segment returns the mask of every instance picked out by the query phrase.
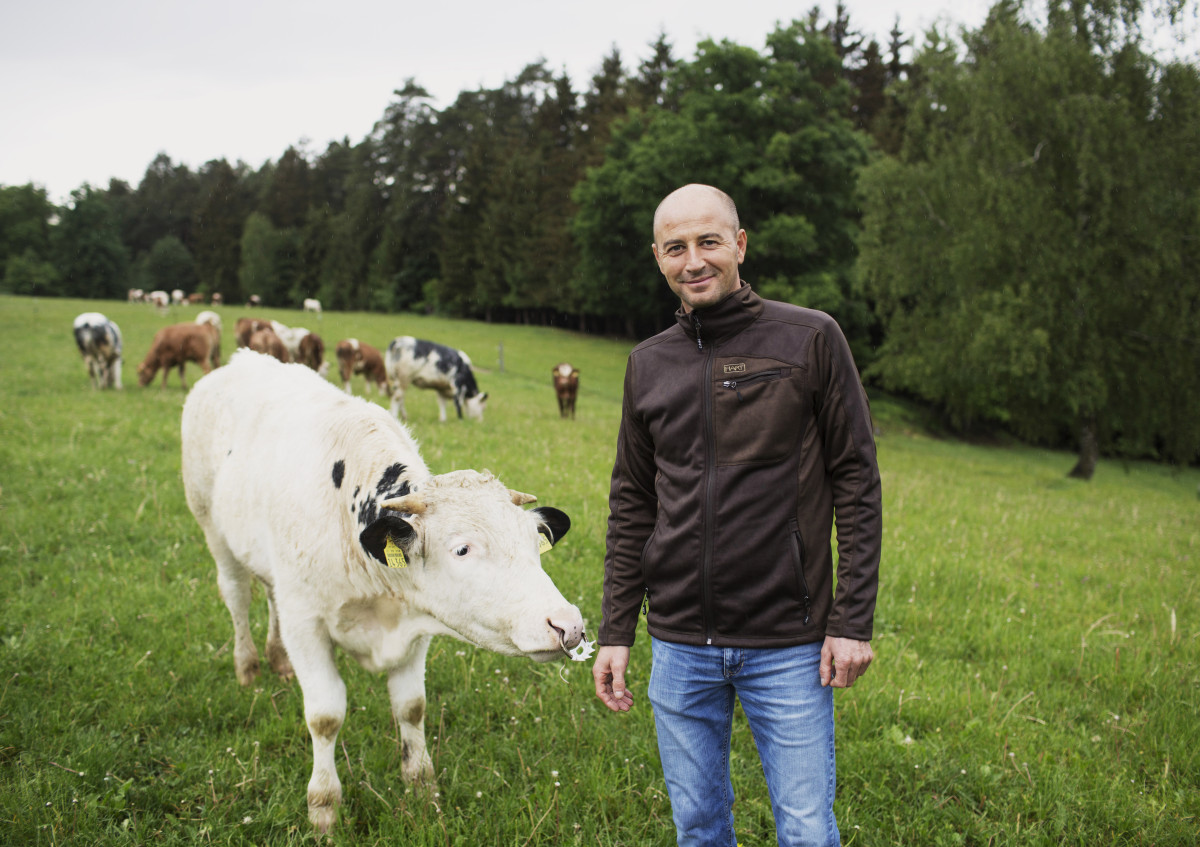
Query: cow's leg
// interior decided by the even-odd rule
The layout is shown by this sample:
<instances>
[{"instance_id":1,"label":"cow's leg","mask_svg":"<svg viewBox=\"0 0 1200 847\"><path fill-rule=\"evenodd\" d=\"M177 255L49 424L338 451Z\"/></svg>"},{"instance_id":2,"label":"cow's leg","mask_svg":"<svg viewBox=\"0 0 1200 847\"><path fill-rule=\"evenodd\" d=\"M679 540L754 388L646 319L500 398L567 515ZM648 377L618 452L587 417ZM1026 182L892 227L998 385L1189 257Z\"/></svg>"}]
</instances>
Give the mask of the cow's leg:
<instances>
[{"instance_id":1,"label":"cow's leg","mask_svg":"<svg viewBox=\"0 0 1200 847\"><path fill-rule=\"evenodd\" d=\"M341 787L336 768L335 747L337 736L345 720L346 708L346 688L337 671L332 643L322 624L311 619L293 620L295 616L284 614L281 619L281 632L303 693L305 718L313 743L313 770L307 789L307 800L310 821L319 833L328 833L334 823L341 800Z\"/></svg>"},{"instance_id":2,"label":"cow's leg","mask_svg":"<svg viewBox=\"0 0 1200 847\"><path fill-rule=\"evenodd\" d=\"M184 376L186 362L181 362L178 367L179 373L179 379L183 390L187 392L188 388Z\"/></svg>"},{"instance_id":3,"label":"cow's leg","mask_svg":"<svg viewBox=\"0 0 1200 847\"><path fill-rule=\"evenodd\" d=\"M206 527L205 532L207 543L216 563L219 592L230 613L234 629L234 655L236 677L241 685L250 685L259 673L259 656L250 630L249 611L251 602L253 575L234 556L222 539Z\"/></svg>"},{"instance_id":4,"label":"cow's leg","mask_svg":"<svg viewBox=\"0 0 1200 847\"><path fill-rule=\"evenodd\" d=\"M391 404L390 408L392 416L407 422L407 417L404 402L404 388L398 385L392 389Z\"/></svg>"},{"instance_id":5,"label":"cow's leg","mask_svg":"<svg viewBox=\"0 0 1200 847\"><path fill-rule=\"evenodd\" d=\"M439 409L439 421L443 423L447 421L446 404L446 398L439 393L436 396Z\"/></svg>"},{"instance_id":6,"label":"cow's leg","mask_svg":"<svg viewBox=\"0 0 1200 847\"><path fill-rule=\"evenodd\" d=\"M267 587L267 596L269 619L269 626L266 647L267 656L271 668L283 679L291 679L295 674L281 636L277 606L275 602L273 588Z\"/></svg>"},{"instance_id":7,"label":"cow's leg","mask_svg":"<svg viewBox=\"0 0 1200 847\"><path fill-rule=\"evenodd\" d=\"M393 716L398 727L401 746L402 779L409 782L431 782L433 778L433 766L427 751L424 730L424 719L426 711L425 682L425 661L430 641L429 635L415 640L408 662L390 670L388 676L388 688Z\"/></svg>"}]
</instances>

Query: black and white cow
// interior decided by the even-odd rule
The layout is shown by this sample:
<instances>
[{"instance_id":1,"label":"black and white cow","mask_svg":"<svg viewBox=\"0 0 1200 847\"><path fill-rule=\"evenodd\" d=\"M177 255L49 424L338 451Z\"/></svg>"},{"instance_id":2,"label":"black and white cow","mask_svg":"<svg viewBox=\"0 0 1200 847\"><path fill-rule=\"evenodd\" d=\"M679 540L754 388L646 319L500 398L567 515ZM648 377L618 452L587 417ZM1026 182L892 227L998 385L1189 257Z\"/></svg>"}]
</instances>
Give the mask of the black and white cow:
<instances>
[{"instance_id":1,"label":"black and white cow","mask_svg":"<svg viewBox=\"0 0 1200 847\"><path fill-rule=\"evenodd\" d=\"M395 417L408 421L403 398L409 385L437 391L440 421L446 422L446 400L453 400L460 420L464 416L481 420L488 395L480 392L473 373L471 361L464 352L437 343L408 336L399 336L390 343L386 352L386 369L392 392L391 411Z\"/></svg>"},{"instance_id":2,"label":"black and white cow","mask_svg":"<svg viewBox=\"0 0 1200 847\"><path fill-rule=\"evenodd\" d=\"M386 673L389 698L400 737L402 778L429 780L433 774L424 736L426 655L432 635L448 635L503 654L550 661L577 647L571 658L586 659L581 612L560 594L539 560L570 528L568 516L553 508L522 509L535 497L510 490L490 474L467 470L431 475L407 429L379 406L344 393L310 369L242 349L223 367L199 380L187 398L182 415L182 476L187 500L216 562L218 586L233 620L235 669L239 682L249 686L260 669L249 621L252 584L256 578L266 586L268 609L267 656L276 673L299 680L315 760L307 792L310 821L323 833L332 827L341 798L334 746L346 716L346 688L339 674L334 647L340 647L370 671Z\"/></svg>"},{"instance_id":3,"label":"black and white cow","mask_svg":"<svg viewBox=\"0 0 1200 847\"><path fill-rule=\"evenodd\" d=\"M121 388L122 352L122 336L118 325L101 313L91 312L78 315L73 322L74 339L86 365L94 388Z\"/></svg>"}]
</instances>

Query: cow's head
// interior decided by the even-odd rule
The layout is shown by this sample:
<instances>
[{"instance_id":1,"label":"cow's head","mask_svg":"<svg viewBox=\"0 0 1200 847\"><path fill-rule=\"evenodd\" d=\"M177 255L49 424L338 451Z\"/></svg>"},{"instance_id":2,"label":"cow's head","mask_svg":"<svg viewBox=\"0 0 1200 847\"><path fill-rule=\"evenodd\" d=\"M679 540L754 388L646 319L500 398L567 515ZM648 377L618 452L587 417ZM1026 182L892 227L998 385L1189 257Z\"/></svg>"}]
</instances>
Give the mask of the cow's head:
<instances>
[{"instance_id":1,"label":"cow's head","mask_svg":"<svg viewBox=\"0 0 1200 847\"><path fill-rule=\"evenodd\" d=\"M552 549L570 529L569 516L554 508L522 509L537 498L510 490L488 473L458 471L433 477L410 494L381 504L381 513L360 535L361 547L383 567L390 567L405 584L405 600L441 623L448 632L477 645L506 655L525 655L543 662L561 656L583 638L583 623L579 610L565 599L541 567L541 555Z\"/></svg>"},{"instance_id":2,"label":"cow's head","mask_svg":"<svg viewBox=\"0 0 1200 847\"><path fill-rule=\"evenodd\" d=\"M456 394L455 399L455 404L459 419L464 418L464 413L467 418L474 419L482 421L488 395L484 392L468 397L461 394Z\"/></svg>"}]
</instances>

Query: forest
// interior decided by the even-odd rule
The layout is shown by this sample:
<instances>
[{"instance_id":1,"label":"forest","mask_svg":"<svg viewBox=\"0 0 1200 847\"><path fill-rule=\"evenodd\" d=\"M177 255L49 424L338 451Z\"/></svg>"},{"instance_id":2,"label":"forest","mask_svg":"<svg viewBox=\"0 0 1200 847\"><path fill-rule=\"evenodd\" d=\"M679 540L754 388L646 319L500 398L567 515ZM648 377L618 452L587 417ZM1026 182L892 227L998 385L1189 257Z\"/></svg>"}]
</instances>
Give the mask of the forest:
<instances>
[{"instance_id":1,"label":"forest","mask_svg":"<svg viewBox=\"0 0 1200 847\"><path fill-rule=\"evenodd\" d=\"M1089 478L1099 454L1191 463L1200 458L1200 75L1196 62L1157 57L1150 35L1196 11L1190 0L1000 0L977 30L908 34L893 26L885 45L864 36L840 3L829 19L818 9L765 35L764 48L705 40L690 58L678 56L664 34L633 64L614 49L584 86L536 61L498 88L466 91L440 109L416 78L403 81L368 137L332 142L320 153L295 145L257 169L219 158L192 169L161 152L137 184L82 185L59 207L39 185L0 186L0 294L124 299L129 288L182 290L288 308L316 296L326 309L430 314L642 338L669 326L676 305L650 258L651 216L659 197L689 181L718 185L736 200L750 244L742 276L765 296L827 311L843 326L867 384L918 399L937 411L948 429L973 436L1005 431L1027 441L1079 450L1074 475Z\"/></svg>"}]
</instances>

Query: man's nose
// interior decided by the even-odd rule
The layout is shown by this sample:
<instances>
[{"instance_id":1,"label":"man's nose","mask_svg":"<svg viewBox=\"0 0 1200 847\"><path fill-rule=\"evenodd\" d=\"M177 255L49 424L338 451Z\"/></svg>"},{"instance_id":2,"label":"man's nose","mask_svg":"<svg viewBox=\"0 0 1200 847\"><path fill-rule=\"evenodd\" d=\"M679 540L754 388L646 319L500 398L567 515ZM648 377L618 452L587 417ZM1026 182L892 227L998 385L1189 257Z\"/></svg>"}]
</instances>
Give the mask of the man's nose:
<instances>
[{"instance_id":1,"label":"man's nose","mask_svg":"<svg viewBox=\"0 0 1200 847\"><path fill-rule=\"evenodd\" d=\"M686 263L686 270L693 270L700 269L705 266L705 262L701 255L698 246L692 245L687 248Z\"/></svg>"}]
</instances>

